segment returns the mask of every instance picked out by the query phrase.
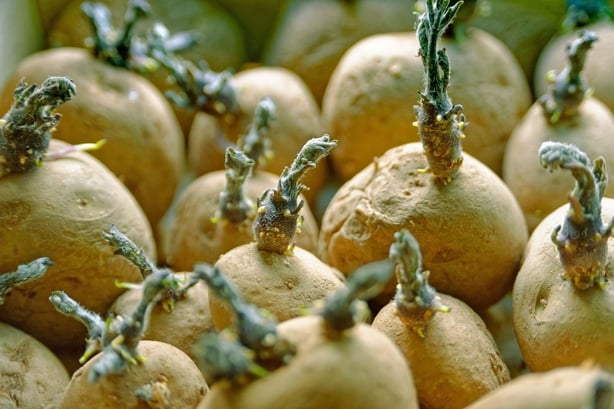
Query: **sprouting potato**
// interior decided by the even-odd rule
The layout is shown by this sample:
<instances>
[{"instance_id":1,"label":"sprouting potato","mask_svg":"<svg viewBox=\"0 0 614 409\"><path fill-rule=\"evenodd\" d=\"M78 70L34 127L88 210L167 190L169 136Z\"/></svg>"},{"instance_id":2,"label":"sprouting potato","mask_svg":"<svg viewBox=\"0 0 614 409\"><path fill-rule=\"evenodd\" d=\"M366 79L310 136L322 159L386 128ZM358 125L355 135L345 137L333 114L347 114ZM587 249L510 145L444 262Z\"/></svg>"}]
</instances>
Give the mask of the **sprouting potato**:
<instances>
[{"instance_id":1,"label":"sprouting potato","mask_svg":"<svg viewBox=\"0 0 614 409\"><path fill-rule=\"evenodd\" d=\"M112 224L123 230L151 257L156 258L156 247L151 227L142 209L127 189L110 170L88 153L62 141L51 138L51 130L61 127L60 116L53 109L76 92L75 84L67 77L50 77L40 84L21 84L15 91L16 102L4 117L0 126L0 154L4 159L0 173L0 271L11 271L21 264L42 256L49 257L54 263L42 278L15 288L0 307L0 320L15 326L33 336L51 348L76 346L81 344L84 334L83 328L73 321L57 314L47 300L52 291L63 289L84 300L86 306L94 311L105 312L122 290L114 285L115 280L134 282L141 279L141 274L134 266L117 256L106 246L100 232Z\"/></svg>"}]
</instances>

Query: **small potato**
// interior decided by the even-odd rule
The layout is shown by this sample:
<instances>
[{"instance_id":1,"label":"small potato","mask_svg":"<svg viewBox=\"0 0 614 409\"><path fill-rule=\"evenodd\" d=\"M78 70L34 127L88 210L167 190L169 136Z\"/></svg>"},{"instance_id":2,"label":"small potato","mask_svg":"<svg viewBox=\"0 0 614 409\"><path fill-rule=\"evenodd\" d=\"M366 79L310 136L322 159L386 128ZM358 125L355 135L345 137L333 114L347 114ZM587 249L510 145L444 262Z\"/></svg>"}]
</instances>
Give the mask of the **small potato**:
<instances>
[{"instance_id":1,"label":"small potato","mask_svg":"<svg viewBox=\"0 0 614 409\"><path fill-rule=\"evenodd\" d=\"M45 346L35 338L8 324L0 322L0 408L9 409L55 409L60 401L64 390L70 379L68 372L57 357Z\"/></svg>"},{"instance_id":2,"label":"small potato","mask_svg":"<svg viewBox=\"0 0 614 409\"><path fill-rule=\"evenodd\" d=\"M412 369L419 401L424 408L449 409L461 409L510 380L510 374L494 341L480 317L462 301L444 294L439 294L443 303L451 311L435 313L426 326L424 337L420 337L414 330L407 326L399 316L402 312L398 311L394 302L388 304L380 310L373 320L372 326L386 334L402 351Z\"/></svg>"},{"instance_id":3,"label":"small potato","mask_svg":"<svg viewBox=\"0 0 614 409\"><path fill-rule=\"evenodd\" d=\"M280 322L299 316L314 303L343 286L343 277L339 271L325 264L310 252L299 247L294 248L292 254L280 254L273 252L259 250L254 242L236 247L219 258L215 265L225 273L238 289L247 301L267 310ZM232 311L219 297L210 296L210 305L213 321L216 328L221 329L230 326L232 322Z\"/></svg>"},{"instance_id":4,"label":"small potato","mask_svg":"<svg viewBox=\"0 0 614 409\"><path fill-rule=\"evenodd\" d=\"M209 390L196 364L182 351L168 344L159 341L141 340L137 348L145 361L137 365L129 365L126 371L120 374L108 375L94 383L88 381L88 370L100 355L94 357L74 373L64 392L59 409L91 408L102 409L136 409L169 408L187 409L195 408Z\"/></svg>"},{"instance_id":5,"label":"small potato","mask_svg":"<svg viewBox=\"0 0 614 409\"><path fill-rule=\"evenodd\" d=\"M213 328L211 316L209 309L209 301L207 285L200 281L190 288L184 296L175 302L172 311L165 310L161 303L157 303L152 309L147 328L143 335L143 339L155 340L165 342L178 348L190 356L194 345L201 336ZM120 295L109 309L109 314L116 315L129 316L139 303L142 296L142 288L135 288L127 291ZM174 273L180 281L192 273Z\"/></svg>"}]
</instances>

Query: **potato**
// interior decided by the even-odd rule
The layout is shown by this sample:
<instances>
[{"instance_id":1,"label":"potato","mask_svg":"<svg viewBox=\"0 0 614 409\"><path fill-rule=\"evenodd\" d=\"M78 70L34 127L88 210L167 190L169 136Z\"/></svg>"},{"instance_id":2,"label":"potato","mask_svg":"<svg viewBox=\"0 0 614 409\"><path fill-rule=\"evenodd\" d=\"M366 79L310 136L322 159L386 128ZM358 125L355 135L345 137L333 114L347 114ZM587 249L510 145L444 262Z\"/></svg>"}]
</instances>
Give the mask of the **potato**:
<instances>
[{"instance_id":1,"label":"potato","mask_svg":"<svg viewBox=\"0 0 614 409\"><path fill-rule=\"evenodd\" d=\"M548 215L534 230L528 242L522 264L515 281L512 294L513 324L520 348L528 368L533 371L543 371L563 366L578 365L586 360L591 360L610 372L614 369L614 339L609 335L614 319L614 306L611 301L614 293L613 267L614 247L611 237L614 221L614 198L602 197L608 180L603 158L597 158L592 163L588 156L574 145L551 141L542 143L539 153L539 159L545 169L554 170L558 169L569 170L576 180L576 185L569 196L569 204L563 205Z\"/></svg>"},{"instance_id":2,"label":"potato","mask_svg":"<svg viewBox=\"0 0 614 409\"><path fill-rule=\"evenodd\" d=\"M556 368L545 372L524 374L486 395L465 409L575 409L583 408L610 409L614 407L614 379L611 372L588 365Z\"/></svg>"},{"instance_id":3,"label":"potato","mask_svg":"<svg viewBox=\"0 0 614 409\"><path fill-rule=\"evenodd\" d=\"M290 165L285 168L274 186L266 190L258 197L256 215L253 225L254 242L235 247L220 257L214 266L224 271L246 300L258 307L267 309L277 320L282 321L300 315L302 310L343 285L343 276L335 269L328 266L309 251L296 246L295 236L300 227L301 212L304 208L299 196L305 188L301 180L307 171L311 169L334 148L335 143L327 134L317 138L311 138L306 142ZM211 296L210 301L211 312L216 328L224 328L230 325L232 316L227 305L219 297Z\"/></svg>"},{"instance_id":4,"label":"potato","mask_svg":"<svg viewBox=\"0 0 614 409\"><path fill-rule=\"evenodd\" d=\"M94 365L100 355L95 356L73 374L64 392L59 409L71 409L83 407L102 409L108 409L195 408L208 391L208 387L195 363L183 352L175 347L160 341L142 340L138 346L139 353L146 359L139 365L130 365L124 373L107 376L94 383L89 382L87 374L90 367ZM145 403L148 399L152 403Z\"/></svg>"},{"instance_id":5,"label":"potato","mask_svg":"<svg viewBox=\"0 0 614 409\"><path fill-rule=\"evenodd\" d=\"M537 101L519 122L512 133L505 151L502 177L522 207L529 230L532 231L547 215L566 202L568 193L573 188L573 181L565 174L545 172L536 158L539 147L545 141L558 141L575 144L592 157L603 155L609 163L614 163L614 141L608 136L614 127L614 116L604 103L593 97L588 97L580 105L578 115L573 120L550 124L544 115L543 107ZM614 196L614 183L607 186L607 196ZM614 178L614 168L608 168L610 179Z\"/></svg>"},{"instance_id":6,"label":"potato","mask_svg":"<svg viewBox=\"0 0 614 409\"><path fill-rule=\"evenodd\" d=\"M169 103L160 92L146 79L125 69L114 67L96 59L85 49L67 47L45 50L31 54L22 60L13 72L0 97L0 112L9 108L13 98L12 91L19 80L24 79L29 83L40 83L50 75L62 75L72 79L78 91L74 98L57 109L62 116L62 121L53 134L54 138L73 144L95 142L101 139L107 139L105 146L90 153L101 161L126 185L143 209L156 235L159 222L171 204L185 166L184 140L176 118L173 113Z\"/></svg>"},{"instance_id":7,"label":"potato","mask_svg":"<svg viewBox=\"0 0 614 409\"><path fill-rule=\"evenodd\" d=\"M363 264L386 258L395 233L404 228L410 231L421 244L425 269L430 271L432 284L442 292L458 298L477 309L485 308L495 303L510 290L528 235L525 222L519 206L509 189L493 171L473 156L464 153L461 142L465 137L467 122L462 105L453 103L448 93L453 68L444 48L439 48L438 39L448 30L463 2L435 2L427 0L425 12L419 16L416 35L422 67L424 89L418 93L418 104L413 106L420 142L411 142L389 149L356 174L342 186L331 200L322 218L318 254L322 260L346 274ZM395 289L392 279L390 285L381 295L387 303Z\"/></svg>"},{"instance_id":8,"label":"potato","mask_svg":"<svg viewBox=\"0 0 614 409\"><path fill-rule=\"evenodd\" d=\"M207 172L189 183L179 196L171 218L167 237L168 249L166 260L167 264L176 270L191 270L196 262L204 262L215 263L221 255L238 246L252 242L254 238L251 224L252 220L246 224L236 224L229 221L214 222L220 203L220 196L225 184L225 170ZM296 236L297 246L311 252L316 252L319 227L308 204L301 209L303 220L300 231ZM274 187L277 183L278 176L266 171L255 171L245 182L246 196L256 203L256 199L267 189Z\"/></svg>"},{"instance_id":9,"label":"potato","mask_svg":"<svg viewBox=\"0 0 614 409\"><path fill-rule=\"evenodd\" d=\"M219 268L224 272L249 302L267 310L281 322L301 315L305 309L343 285L343 276L335 269L327 265L310 252L299 247L295 247L291 255L258 250L256 242L238 246L221 256L215 264ZM210 308L215 327L219 329L227 327L232 323L232 315L228 306L216 296L210 296Z\"/></svg>"},{"instance_id":10,"label":"potato","mask_svg":"<svg viewBox=\"0 0 614 409\"><path fill-rule=\"evenodd\" d=\"M288 365L279 368L271 373L244 386L232 386L222 382L214 385L197 409L347 409L370 408L405 409L418 408L411 372L399 350L385 335L366 324L358 324L338 339L329 339L323 332L322 318L314 316L305 316L283 322L278 327L279 335L297 345L297 354Z\"/></svg>"},{"instance_id":11,"label":"potato","mask_svg":"<svg viewBox=\"0 0 614 409\"><path fill-rule=\"evenodd\" d=\"M152 309L147 328L143 335L143 339L159 341L175 346L191 357L193 347L198 339L213 328L213 324L209 308L209 297L206 285L200 281L190 288L185 295L172 303L172 310L167 310L162 302L158 302ZM127 291L120 295L109 308L108 314L112 316L117 315L126 316L136 308L141 298L141 288L135 288ZM179 281L187 280L193 273L174 273Z\"/></svg>"},{"instance_id":12,"label":"potato","mask_svg":"<svg viewBox=\"0 0 614 409\"><path fill-rule=\"evenodd\" d=\"M614 52L614 22L605 19L582 27L580 29L594 31L599 39L594 45L585 67L584 72L587 81L594 90L594 97L603 102L610 110L614 111L614 87L609 70ZM554 36L543 48L537 61L534 76L534 86L536 95L541 95L547 92L548 86L547 73L551 70L558 72L564 68L566 63L564 50L566 46L578 34L574 31Z\"/></svg>"},{"instance_id":13,"label":"potato","mask_svg":"<svg viewBox=\"0 0 614 409\"><path fill-rule=\"evenodd\" d=\"M393 243L390 247L389 257L395 265L397 288L394 298L375 315L372 326L385 334L400 348L412 370L421 407L442 409L463 408L509 380L510 375L493 339L479 316L463 302L453 297L438 293L428 282L429 271L423 271L420 245L408 230L404 229L395 233Z\"/></svg>"},{"instance_id":14,"label":"potato","mask_svg":"<svg viewBox=\"0 0 614 409\"><path fill-rule=\"evenodd\" d=\"M150 226L141 208L127 189L104 165L87 153L73 152L52 160L44 161L43 166L22 174L9 174L0 178L0 245L0 271L12 271L20 264L44 255L55 262L42 278L13 289L0 309L0 319L27 332L51 347L67 347L80 345L85 334L82 324L58 315L48 300L50 292L62 288L83 300L88 308L104 313L123 290L115 286L115 280L132 282L139 281L142 275L135 266L114 254L114 249L105 243L101 233L113 224L127 233L132 240L144 249L148 256L155 258L156 248ZM67 143L51 139L50 152L70 148Z\"/></svg>"},{"instance_id":15,"label":"potato","mask_svg":"<svg viewBox=\"0 0 614 409\"><path fill-rule=\"evenodd\" d=\"M463 302L451 296L440 294L443 304L451 310L447 313L436 313L428 323L423 338L400 320L395 303L389 303L378 312L373 321L372 326L386 334L402 351L412 370L419 401L422 407L443 409L464 408L484 395L498 388L510 379L509 370L504 362L496 344L481 318Z\"/></svg>"},{"instance_id":16,"label":"potato","mask_svg":"<svg viewBox=\"0 0 614 409\"><path fill-rule=\"evenodd\" d=\"M516 278L513 291L513 318L514 326L522 354L529 369L533 371L542 371L568 365L577 365L587 359L592 359L607 370L614 371L614 340L607 335L614 320L614 307L611 302L614 291L613 271L614 249L614 242L610 239L607 246L608 262L605 272L607 279L602 289L598 287L585 290L577 290L571 282L562 278L563 270L558 254L553 248L551 237L555 228L562 223L569 210L569 205L562 205L546 217L534 230L529 240L520 270ZM602 201L602 216L606 221L614 218L614 199L605 197Z\"/></svg>"},{"instance_id":17,"label":"potato","mask_svg":"<svg viewBox=\"0 0 614 409\"><path fill-rule=\"evenodd\" d=\"M55 355L41 342L24 332L8 324L0 322L0 407L10 409L38 409L45 408L52 409L57 408L65 388L68 384L70 378L66 369Z\"/></svg>"},{"instance_id":18,"label":"potato","mask_svg":"<svg viewBox=\"0 0 614 409\"><path fill-rule=\"evenodd\" d=\"M416 120L410 108L418 101L418 92L424 84L422 63L418 55L419 45L415 32L375 34L360 40L347 50L332 74L322 101L322 131L329 133L339 140L338 148L330 155L334 171L345 182L372 162L373 158L398 145L419 141L418 130L412 123ZM466 138L462 141L463 149L499 174L505 145L513 127L531 105L532 99L528 83L512 54L498 39L483 30L469 28L465 39L442 38L441 45L446 50L453 78L448 90L452 99L460 103L469 121Z\"/></svg>"}]
</instances>

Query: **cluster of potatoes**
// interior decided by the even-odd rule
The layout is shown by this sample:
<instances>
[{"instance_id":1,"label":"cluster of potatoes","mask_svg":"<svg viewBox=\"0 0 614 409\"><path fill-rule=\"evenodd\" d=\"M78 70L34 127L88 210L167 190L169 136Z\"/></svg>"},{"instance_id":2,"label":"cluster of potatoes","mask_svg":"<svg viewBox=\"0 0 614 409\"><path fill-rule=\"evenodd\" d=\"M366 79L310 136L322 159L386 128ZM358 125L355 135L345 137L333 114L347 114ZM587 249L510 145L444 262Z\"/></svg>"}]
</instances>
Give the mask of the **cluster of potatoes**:
<instances>
[{"instance_id":1,"label":"cluster of potatoes","mask_svg":"<svg viewBox=\"0 0 614 409\"><path fill-rule=\"evenodd\" d=\"M614 58L614 5L607 1L453 0L182 0L17 1L13 7L31 6L41 44L27 51L0 48L0 55L25 54L8 69L0 87L0 357L0 408L367 409L614 408L614 274L612 270L614 213L614 87L609 70Z\"/></svg>"}]
</instances>

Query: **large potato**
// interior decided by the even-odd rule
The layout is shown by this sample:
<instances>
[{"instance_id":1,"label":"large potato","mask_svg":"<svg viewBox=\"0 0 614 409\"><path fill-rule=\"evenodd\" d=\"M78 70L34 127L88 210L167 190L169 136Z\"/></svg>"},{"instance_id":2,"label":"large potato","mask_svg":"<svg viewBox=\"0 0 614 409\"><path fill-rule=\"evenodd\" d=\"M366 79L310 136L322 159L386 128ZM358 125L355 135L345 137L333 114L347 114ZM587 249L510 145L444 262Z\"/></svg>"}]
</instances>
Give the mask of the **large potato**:
<instances>
[{"instance_id":1,"label":"large potato","mask_svg":"<svg viewBox=\"0 0 614 409\"><path fill-rule=\"evenodd\" d=\"M9 174L0 179L0 271L15 271L18 265L43 256L49 257L54 263L42 278L13 289L0 309L0 320L10 323L34 336L49 346L66 347L82 345L85 334L84 326L79 322L58 313L48 299L52 291L61 289L76 299L82 300L85 307L103 314L123 290L115 286L115 281L137 282L142 278L138 268L121 256L114 254L115 248L106 242L101 233L114 225L142 247L148 256L155 259L156 249L150 225L138 203L121 182L104 166L89 154L82 152L74 152L54 160L44 161L43 166L22 174ZM50 152L69 147L65 142L51 140Z\"/></svg>"}]
</instances>

